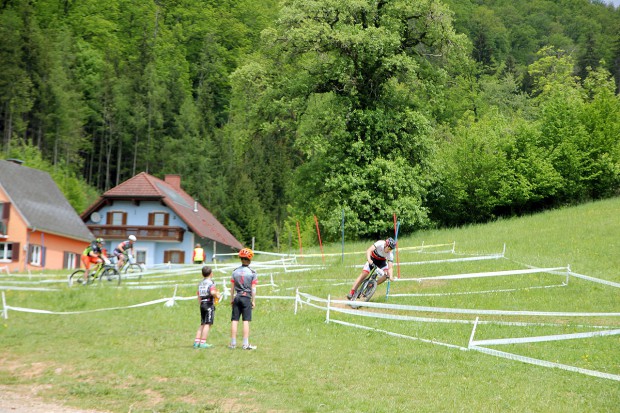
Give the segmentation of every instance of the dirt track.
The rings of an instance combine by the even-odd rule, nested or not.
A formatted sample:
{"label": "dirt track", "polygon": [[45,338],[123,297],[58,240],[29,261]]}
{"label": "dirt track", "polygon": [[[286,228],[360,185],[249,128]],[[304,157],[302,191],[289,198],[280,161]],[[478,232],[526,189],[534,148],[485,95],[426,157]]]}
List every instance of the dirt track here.
{"label": "dirt track", "polygon": [[41,399],[37,394],[36,388],[29,388],[22,386],[12,386],[0,385],[0,413],[105,413],[100,411],[76,409],[59,404],[46,402]]}

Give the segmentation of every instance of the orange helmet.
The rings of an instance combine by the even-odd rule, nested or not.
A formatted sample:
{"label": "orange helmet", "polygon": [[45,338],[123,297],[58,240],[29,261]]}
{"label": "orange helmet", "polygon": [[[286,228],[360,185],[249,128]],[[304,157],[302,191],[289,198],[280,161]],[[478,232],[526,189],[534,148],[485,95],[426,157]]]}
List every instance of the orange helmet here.
{"label": "orange helmet", "polygon": [[246,258],[250,260],[252,260],[254,253],[251,249],[247,248],[244,248],[239,251],[239,257],[242,258]]}

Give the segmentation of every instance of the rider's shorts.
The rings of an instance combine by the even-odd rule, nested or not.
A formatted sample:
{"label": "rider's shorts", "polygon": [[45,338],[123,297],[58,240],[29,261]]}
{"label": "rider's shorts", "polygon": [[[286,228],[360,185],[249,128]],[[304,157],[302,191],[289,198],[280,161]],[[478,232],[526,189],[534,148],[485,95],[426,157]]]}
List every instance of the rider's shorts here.
{"label": "rider's shorts", "polygon": [[101,262],[101,258],[88,255],[81,255],[81,260],[84,265],[86,269],[90,269],[91,265],[92,264],[96,264],[100,262]]}
{"label": "rider's shorts", "polygon": [[[372,261],[376,267],[381,269],[383,270],[387,270],[388,268],[388,261],[386,260],[377,260],[373,259]],[[366,262],[363,268],[363,272],[369,273],[371,270],[370,263]]]}

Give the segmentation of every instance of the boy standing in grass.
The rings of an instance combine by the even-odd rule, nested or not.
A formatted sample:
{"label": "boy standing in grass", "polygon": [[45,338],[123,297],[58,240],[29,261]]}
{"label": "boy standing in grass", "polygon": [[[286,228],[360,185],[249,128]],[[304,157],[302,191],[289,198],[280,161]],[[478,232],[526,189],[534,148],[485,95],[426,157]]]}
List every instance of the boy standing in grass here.
{"label": "boy standing in grass", "polygon": [[231,341],[229,345],[230,350],[236,348],[236,339],[239,319],[243,317],[243,344],[242,348],[245,350],[253,350],[257,348],[249,343],[250,323],[252,316],[252,311],[255,306],[255,302],[257,281],[257,275],[255,271],[249,267],[254,254],[252,250],[248,248],[244,248],[238,252],[242,265],[233,271],[231,279],[232,286],[231,291],[231,304],[232,308],[231,325]]}
{"label": "boy standing in grass", "polygon": [[200,307],[201,323],[197,331],[193,347],[196,348],[211,348],[212,345],[206,343],[210,328],[214,321],[215,303],[219,301],[220,295],[212,278],[212,269],[207,266],[202,266],[202,273],[203,279],[198,286],[198,290],[197,294]]}

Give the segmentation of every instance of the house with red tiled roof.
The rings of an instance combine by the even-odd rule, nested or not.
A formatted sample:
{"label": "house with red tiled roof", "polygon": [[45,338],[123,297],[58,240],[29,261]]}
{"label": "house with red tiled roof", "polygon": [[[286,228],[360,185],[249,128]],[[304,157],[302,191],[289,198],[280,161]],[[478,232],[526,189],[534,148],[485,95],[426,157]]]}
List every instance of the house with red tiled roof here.
{"label": "house with red tiled roof", "polygon": [[19,161],[0,160],[0,269],[9,272],[24,272],[32,270],[50,269],[54,270],[75,268],[80,266],[80,257],[83,251],[92,240],[93,236],[78,214],[70,204],[47,172],[25,166]]}
{"label": "house with red tiled roof", "polygon": [[163,180],[143,172],[106,192],[94,203],[81,214],[82,219],[95,236],[104,238],[106,248],[110,251],[130,235],[136,236],[137,240],[134,246],[136,262],[151,266],[164,263],[175,263],[188,264],[192,262],[192,254],[195,244],[200,243],[206,254],[206,262],[211,261],[214,255],[234,252],[244,247],[214,216],[181,188],[181,176],[172,174],[166,176]]}

